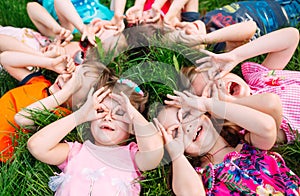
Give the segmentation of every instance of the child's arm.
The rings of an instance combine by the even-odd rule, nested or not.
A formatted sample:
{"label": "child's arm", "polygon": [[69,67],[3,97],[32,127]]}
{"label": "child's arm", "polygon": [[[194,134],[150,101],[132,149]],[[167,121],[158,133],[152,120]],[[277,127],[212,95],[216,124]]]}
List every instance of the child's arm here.
{"label": "child's arm", "polygon": [[85,25],[70,0],[54,0],[54,4],[56,12],[62,26],[72,31],[74,30],[74,26],[79,30],[82,35],[81,40],[82,41],[87,37],[89,41],[92,45],[96,45],[95,40],[95,34],[94,29],[87,25]]}
{"label": "child's arm", "polygon": [[[168,11],[164,17],[164,25],[168,26],[169,27],[173,27],[173,28],[177,26],[180,22],[179,17],[182,10],[185,6],[190,0],[173,0],[170,7]],[[157,0],[156,0],[154,4],[152,5],[156,6],[156,1],[159,1]],[[160,4],[158,4],[158,6],[163,6]],[[164,2],[166,2],[165,0]]]}
{"label": "child's arm", "polygon": [[[233,103],[221,101],[214,98],[199,97],[188,92],[180,93],[179,91],[174,93],[180,97],[180,100],[173,96],[169,95],[168,94],[168,98],[173,99],[172,101],[166,101],[166,103],[191,108],[202,111],[203,113],[208,112],[217,117],[222,118],[234,123],[250,132],[246,138],[246,140],[256,147],[264,150],[268,150],[273,147],[274,143],[275,143],[277,130],[275,119],[271,116],[267,114],[251,108],[249,107]],[[282,110],[281,105],[276,105],[279,109],[277,110]],[[184,103],[180,105],[180,101]]]}
{"label": "child's arm", "polygon": [[[206,53],[211,57],[207,58],[202,58],[195,62],[199,63],[203,63],[206,65],[199,66],[198,70],[204,69],[207,65],[211,66],[211,64],[213,65],[211,73],[217,73],[219,69],[221,72],[215,76],[215,79],[221,78],[226,74],[230,72],[237,64],[243,61],[256,56],[268,53],[267,57],[265,59],[262,64],[269,69],[281,70],[285,67],[291,58],[294,52],[298,45],[299,39],[299,32],[296,28],[288,27],[267,34],[237,48],[229,52],[220,54],[216,54],[209,52],[202,51]],[[204,63],[208,60],[209,62],[208,64]]]}
{"label": "child's arm", "polygon": [[110,25],[106,25],[106,27],[111,28],[108,26],[113,26],[117,28],[117,32],[114,34],[118,34],[120,33],[125,29],[125,25],[123,21],[124,17],[125,18],[124,14],[126,2],[126,0],[118,0],[118,3],[114,2],[116,1],[114,0],[111,3],[111,10],[115,11],[114,12],[114,16],[110,22]]}
{"label": "child's arm", "polygon": [[31,2],[27,3],[27,11],[30,18],[41,34],[46,35],[46,36],[55,38],[60,40],[64,40],[64,44],[71,41],[73,39],[73,35],[72,35],[70,30],[65,29],[60,26],[55,20],[47,11],[43,6],[36,2]]}
{"label": "child's arm", "polygon": [[209,33],[205,35],[203,41],[207,44],[226,42],[226,50],[229,51],[239,46],[248,42],[252,38],[256,31],[257,27],[255,22],[253,21],[244,21],[246,22],[237,23],[217,30]]}
{"label": "child's arm", "polygon": [[62,86],[62,89],[47,97],[41,100],[39,100],[33,103],[19,111],[15,116],[14,119],[17,124],[22,127],[30,125],[33,125],[34,123],[30,118],[30,114],[29,110],[34,109],[38,109],[42,110],[46,108],[46,109],[50,109],[50,110],[59,106],[66,102],[74,93],[80,89],[82,81],[81,80],[80,76],[76,72],[71,75],[72,74],[65,74],[64,78],[65,77],[72,77],[71,79],[67,81],[67,83]]}
{"label": "child's arm", "polygon": [[150,170],[156,168],[160,162],[163,156],[163,142],[162,138],[154,125],[150,123],[143,117],[141,113],[132,106],[128,97],[122,92],[121,95],[113,94],[109,95],[118,102],[123,103],[122,107],[126,109],[125,110],[128,116],[129,120],[128,120],[130,124],[133,124],[133,131],[135,135],[137,142],[139,150],[136,154],[135,159],[138,167],[141,171]]}
{"label": "child's arm", "polygon": [[76,127],[76,126],[88,121],[91,121],[98,118],[98,115],[94,107],[92,93],[93,90],[91,90],[88,95],[88,99],[84,105],[78,110],[71,114],[48,125],[40,130],[30,137],[27,143],[27,146],[31,154],[37,159],[45,163],[53,165],[58,165],[64,162],[68,155],[69,151],[69,147],[67,143],[60,143],[62,139]]}
{"label": "child's arm", "polygon": [[26,67],[30,66],[34,66],[48,69],[54,71],[58,73],[71,73],[75,68],[73,61],[70,57],[66,55],[60,56],[56,58],[52,58],[21,52],[9,51],[7,51],[0,54],[0,62],[9,74],[11,75],[19,81],[20,81],[30,73],[28,69]]}
{"label": "child's arm", "polygon": [[42,53],[38,51],[36,51],[29,47],[25,44],[21,42],[15,38],[7,35],[0,35],[0,53],[6,51],[14,51],[25,52],[31,54],[38,55],[42,55]]}
{"label": "child's arm", "polygon": [[179,126],[177,136],[173,139],[172,133],[168,133],[164,128],[158,121],[157,119],[154,119],[156,125],[158,129],[162,134],[165,141],[165,146],[172,161],[172,186],[173,190],[176,195],[205,195],[204,187],[200,175],[199,177],[195,170],[186,158],[184,154],[185,145],[191,143],[186,141],[185,136],[183,132],[182,127]]}
{"label": "child's arm", "polygon": [[267,114],[273,117],[276,123],[277,131],[277,140],[276,142],[280,143],[284,143],[286,140],[285,134],[280,128],[282,120],[282,111],[281,107],[277,107],[281,105],[281,101],[279,96],[273,93],[267,93],[259,94],[243,97],[236,97],[232,98],[232,96],[227,96],[227,95],[225,91],[227,90],[223,87],[218,89],[218,92],[214,92],[211,94],[218,94],[218,98],[223,101],[231,102],[237,104],[249,107],[251,108]]}

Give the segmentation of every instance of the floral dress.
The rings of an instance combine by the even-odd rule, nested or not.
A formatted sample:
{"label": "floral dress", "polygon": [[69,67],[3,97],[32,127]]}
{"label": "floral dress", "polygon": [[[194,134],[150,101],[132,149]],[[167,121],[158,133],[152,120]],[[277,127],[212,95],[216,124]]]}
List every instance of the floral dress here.
{"label": "floral dress", "polygon": [[242,150],[239,152],[231,152],[226,155],[222,163],[214,165],[210,164],[204,168],[195,168],[198,173],[202,175],[203,182],[207,195],[254,195],[275,195],[279,196],[280,195],[295,196],[299,195],[300,189],[299,190],[300,182],[300,178],[296,175],[286,166],[284,161],[281,156],[277,153],[261,150],[247,144],[244,144]]}

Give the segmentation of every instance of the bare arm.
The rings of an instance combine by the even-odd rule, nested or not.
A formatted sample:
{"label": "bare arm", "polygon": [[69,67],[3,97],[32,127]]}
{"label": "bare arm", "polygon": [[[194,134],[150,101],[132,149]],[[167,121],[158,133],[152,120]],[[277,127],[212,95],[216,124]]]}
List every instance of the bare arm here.
{"label": "bare arm", "polygon": [[65,161],[68,155],[69,151],[69,147],[67,143],[60,143],[60,141],[78,125],[83,123],[89,121],[93,120],[97,118],[96,110],[93,107],[93,103],[91,100],[91,92],[90,90],[88,101],[80,109],[73,113],[46,126],[29,138],[28,143],[27,141],[27,146],[31,154],[36,158],[41,161],[45,163],[54,165],[58,165]]}
{"label": "bare arm", "polygon": [[72,74],[73,76],[70,75],[65,77],[72,77],[63,87],[62,85],[62,89],[47,97],[41,100],[39,100],[33,103],[25,108],[21,110],[16,114],[14,118],[16,122],[19,126],[25,126],[32,125],[35,123],[29,118],[30,114],[29,112],[28,114],[28,110],[33,109],[40,109],[42,110],[46,108],[47,109],[52,109],[57,107],[61,105],[67,101],[73,94],[75,92],[81,87],[81,80],[77,72],[76,72]]}
{"label": "bare arm", "polygon": [[267,114],[271,116],[275,119],[277,130],[277,142],[281,143],[285,142],[286,138],[284,133],[281,129],[280,131],[280,127],[282,120],[282,112],[281,107],[277,107],[281,105],[281,101],[278,95],[271,93],[263,93],[265,94],[260,94],[249,96],[238,98],[233,101],[233,103],[246,106],[254,109]]}
{"label": "bare arm", "polygon": [[55,37],[57,32],[59,32],[60,26],[53,18],[45,9],[45,8],[38,3],[36,2],[31,2],[27,3],[27,12],[31,20],[40,32],[44,35],[51,37]]}
{"label": "bare arm", "polygon": [[[273,117],[267,114],[251,108],[246,106],[241,105],[232,103],[219,101],[220,100],[208,99],[205,105],[208,106],[208,111],[217,116],[222,117],[227,120],[236,124],[239,126],[244,128],[250,132],[248,142],[251,141],[251,144],[256,147],[264,150],[268,150],[273,147],[275,143],[277,131],[275,120]],[[282,105],[279,105],[278,108]]]}
{"label": "bare arm", "polygon": [[262,64],[266,67],[270,69],[276,69],[280,70],[284,68],[287,64],[291,58],[294,52],[298,45],[299,39],[299,32],[296,28],[291,27],[287,28],[284,28],[267,34],[255,40],[237,48],[229,53],[229,55],[233,55],[240,62],[245,60],[259,55],[268,53],[268,55]]}
{"label": "bare arm", "polygon": [[0,35],[0,53],[6,51],[16,51],[30,53],[28,54],[42,55],[42,53],[38,51],[36,51],[29,47],[25,44],[21,42],[13,37],[6,35]]}
{"label": "bare arm", "polygon": [[88,25],[85,25],[70,0],[54,0],[54,4],[57,15],[61,24],[64,28],[68,29],[73,32],[74,28],[74,27],[78,29],[82,35],[81,40],[82,41],[87,37],[89,41],[92,45],[95,45],[95,33],[93,28]]}
{"label": "bare arm", "polygon": [[282,70],[287,64],[291,58],[295,51],[298,45],[299,39],[299,32],[296,28],[288,27],[267,34],[237,48],[229,52],[219,54],[215,54],[208,51],[202,51],[210,56],[199,59],[195,63],[204,63],[195,69],[198,71],[205,68],[209,68],[209,79],[219,79],[228,73],[236,66],[241,62],[250,58],[258,56],[264,54],[268,54],[262,64],[269,69]]}
{"label": "bare arm", "polygon": [[[126,111],[126,115],[128,119],[128,123],[133,124],[133,132],[134,132],[139,150],[136,154],[135,160],[139,169],[143,171],[150,170],[156,168],[160,162],[163,156],[163,140],[155,126],[147,121],[144,117],[136,108],[132,106],[128,97],[122,92],[121,95],[116,94],[112,93],[110,96],[115,100],[120,103],[125,110]],[[114,117],[118,119],[118,116]]]}
{"label": "bare arm", "polygon": [[1,63],[8,72],[11,75],[15,78],[20,81],[30,73],[27,69],[26,67],[30,66],[34,66],[48,69],[54,71],[58,73],[67,73],[75,68],[75,66],[73,62],[70,57],[65,55],[57,57],[58,58],[51,58],[22,52],[8,51],[7,51],[2,53],[1,52],[0,57]]}
{"label": "bare arm", "polygon": [[229,51],[237,47],[238,46],[243,44],[249,41],[255,33],[257,27],[255,22],[253,21],[247,21],[243,22],[231,25],[206,34],[205,39],[204,37],[204,42],[208,44],[224,42],[226,42],[226,50]]}
{"label": "bare arm", "polygon": [[188,161],[184,155],[182,155],[176,159],[172,161],[172,170],[173,174],[172,179],[172,186],[173,190],[176,195],[205,195],[205,192],[201,176],[198,175],[195,170],[192,166]]}
{"label": "bare arm", "polygon": [[[136,155],[135,159],[140,170],[144,171],[154,169],[156,168],[162,159],[163,155],[163,143],[162,138],[157,130],[153,124],[149,122],[138,117],[139,118],[134,118],[134,130],[138,146],[139,146],[139,150]],[[137,120],[140,118],[142,120]]]}
{"label": "bare arm", "polygon": [[195,170],[189,162],[184,155],[184,151],[186,147],[186,145],[190,144],[190,140],[185,138],[187,138],[183,131],[181,126],[178,127],[177,135],[173,139],[173,135],[164,128],[157,119],[154,119],[156,125],[158,129],[162,134],[165,142],[165,146],[172,161],[172,184],[173,190],[176,195],[205,195],[204,187],[202,181],[201,177],[197,174]]}

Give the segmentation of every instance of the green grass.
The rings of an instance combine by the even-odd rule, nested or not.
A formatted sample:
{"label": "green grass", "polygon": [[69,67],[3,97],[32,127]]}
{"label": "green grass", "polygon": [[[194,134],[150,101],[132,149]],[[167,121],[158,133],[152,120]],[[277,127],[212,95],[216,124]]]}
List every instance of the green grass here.
{"label": "green grass", "polygon": [[[190,60],[196,56],[190,50],[182,48],[171,50],[165,48],[164,46],[150,48],[149,53],[137,57],[135,53],[127,54],[122,54],[111,62],[108,66],[114,69],[121,77],[129,77],[137,83],[150,94],[148,108],[144,115],[150,118],[154,115],[153,106],[158,103],[161,103],[166,93],[168,93],[177,88],[178,69],[182,66],[190,64]],[[26,148],[26,142],[32,133],[25,134],[18,130],[19,135],[18,140],[19,145],[16,150],[13,161],[9,163],[1,165],[0,172],[0,185],[1,195],[53,195],[53,192],[49,189],[48,184],[49,177],[53,175],[53,172],[60,172],[56,167],[47,165],[33,158]],[[20,0],[16,1],[12,0],[4,0],[0,2],[0,25],[6,26],[24,27],[35,28],[26,14],[26,4],[30,0]],[[142,188],[142,195],[172,195],[172,191],[168,188],[168,177],[169,165],[162,165],[158,168],[144,173],[145,178],[141,182]],[[300,175],[299,161],[300,159],[300,142],[298,139],[294,144],[284,145],[274,148],[274,150],[282,154],[288,166],[296,173]],[[7,74],[3,70],[0,74],[0,96],[17,85],[17,81]],[[234,1],[230,0],[223,1],[219,0],[207,0],[205,1],[200,1],[200,10],[202,13],[227,4]],[[35,119],[40,128],[57,119],[48,111],[39,112],[31,111],[36,115]],[[297,50],[286,69],[300,71],[300,50],[298,45]],[[74,131],[65,138],[70,141],[81,140],[82,136],[79,132]],[[45,73],[53,79],[56,75],[46,70]],[[127,0],[127,8],[133,5],[133,0]],[[260,63],[263,57],[258,57],[251,60]],[[100,1],[104,4],[109,5],[109,1]],[[239,68],[234,71],[239,74]],[[192,58],[186,59],[187,55]]]}

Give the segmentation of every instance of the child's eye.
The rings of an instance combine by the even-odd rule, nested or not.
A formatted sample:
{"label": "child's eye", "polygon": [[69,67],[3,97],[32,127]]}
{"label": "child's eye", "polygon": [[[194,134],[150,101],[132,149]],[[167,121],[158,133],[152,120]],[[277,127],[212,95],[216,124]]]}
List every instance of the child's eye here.
{"label": "child's eye", "polygon": [[186,119],[190,114],[189,110],[188,112],[183,113],[182,115],[182,119]]}
{"label": "child's eye", "polygon": [[100,108],[96,110],[98,114],[99,113],[103,113],[105,111],[101,108]]}
{"label": "child's eye", "polygon": [[123,116],[125,113],[125,111],[120,109],[118,109],[115,113],[116,115]]}

